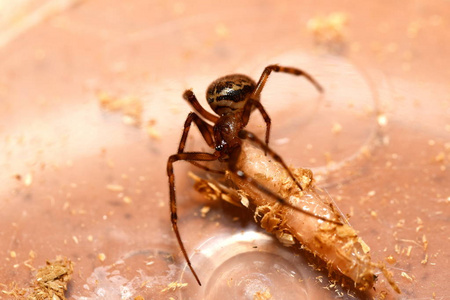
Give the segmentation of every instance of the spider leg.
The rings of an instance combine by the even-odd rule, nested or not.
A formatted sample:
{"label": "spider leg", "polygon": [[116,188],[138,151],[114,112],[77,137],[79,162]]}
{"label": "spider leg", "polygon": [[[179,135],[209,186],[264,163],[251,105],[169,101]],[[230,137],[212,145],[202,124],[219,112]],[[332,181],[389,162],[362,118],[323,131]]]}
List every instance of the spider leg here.
{"label": "spider leg", "polygon": [[281,72],[290,74],[298,76],[303,76],[315,86],[318,91],[322,93],[324,91],[322,86],[309,74],[303,70],[291,67],[285,67],[277,65],[268,65],[264,70],[261,76],[251,97],[253,99],[258,99],[268,79],[268,78],[272,71],[277,72]]}
{"label": "spider leg", "polygon": [[[180,141],[179,146],[177,153],[184,153],[184,150],[186,142],[192,122],[196,124],[200,131],[204,139],[209,146],[214,149],[213,130],[211,125],[202,120],[195,112],[190,112],[185,122],[182,136]],[[215,170],[208,167],[200,164],[194,161],[188,161],[192,164],[209,172],[220,174],[225,174],[224,170]]]}
{"label": "spider leg", "polygon": [[191,112],[186,119],[184,126],[183,133],[179,145],[177,153],[183,153],[188,135],[192,122],[196,124],[204,139],[208,146],[214,149],[213,128],[210,124],[207,123],[203,120],[195,113]]}
{"label": "spider leg", "polygon": [[269,144],[269,140],[271,124],[271,120],[269,116],[263,106],[260,102],[251,98],[247,100],[243,109],[242,118],[243,127],[244,127],[248,124],[250,116],[251,110],[252,112],[253,107],[256,107],[260,112],[266,124],[266,127],[265,142],[267,146]]}
{"label": "spider leg", "polygon": [[207,111],[201,106],[192,90],[186,90],[183,95],[183,98],[190,103],[191,106],[202,116],[213,123],[217,122],[219,118],[216,116]]}
{"label": "spider leg", "polygon": [[[295,206],[291,204],[281,197],[260,183],[255,179],[249,176],[244,172],[236,167],[236,163],[239,157],[241,151],[240,147],[231,153],[230,157],[229,170],[238,176],[270,197],[274,199],[279,203],[288,207],[294,210],[312,217],[331,223],[338,225],[343,225],[343,223],[339,221],[333,220],[314,214],[314,213]],[[302,191],[302,189],[300,185],[291,172],[286,166],[282,160],[278,161],[276,157],[280,157],[278,155],[265,145],[262,141],[258,140],[257,144],[263,147],[267,147],[267,151],[287,170],[290,176],[297,184]],[[249,139],[257,138],[251,133],[243,130],[240,132],[244,131],[246,135]]]}
{"label": "spider leg", "polygon": [[180,235],[177,222],[178,218],[177,213],[176,197],[175,188],[175,178],[173,168],[173,163],[180,160],[189,161],[213,161],[218,159],[218,156],[209,153],[197,152],[188,152],[184,153],[178,153],[170,156],[167,163],[167,173],[169,181],[170,204],[171,218],[172,227],[184,257],[188,265],[199,285],[202,285],[198,277],[191,264],[190,260],[188,256]]}
{"label": "spider leg", "polygon": [[227,173],[223,170],[220,170],[212,169],[208,167],[198,163],[194,161],[189,161],[191,164],[204,170],[208,172],[214,173],[217,174],[225,175]]}

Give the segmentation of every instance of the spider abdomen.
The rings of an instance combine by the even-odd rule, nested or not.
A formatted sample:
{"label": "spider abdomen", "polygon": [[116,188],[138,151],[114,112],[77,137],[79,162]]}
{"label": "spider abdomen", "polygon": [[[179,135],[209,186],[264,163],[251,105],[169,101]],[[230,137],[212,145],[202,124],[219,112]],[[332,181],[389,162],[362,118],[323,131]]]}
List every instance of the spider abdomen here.
{"label": "spider abdomen", "polygon": [[256,85],[255,81],[246,75],[238,74],[232,74],[220,78],[211,83],[207,90],[206,97],[209,104],[213,110],[215,112],[219,115],[224,115],[230,113],[235,113],[236,111],[243,110],[246,101],[254,91]]}

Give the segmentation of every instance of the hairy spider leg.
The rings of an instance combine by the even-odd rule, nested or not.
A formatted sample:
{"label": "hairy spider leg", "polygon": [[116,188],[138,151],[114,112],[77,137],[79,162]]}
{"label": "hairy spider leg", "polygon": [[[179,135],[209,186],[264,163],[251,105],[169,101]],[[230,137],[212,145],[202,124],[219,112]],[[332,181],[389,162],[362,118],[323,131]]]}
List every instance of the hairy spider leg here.
{"label": "hairy spider leg", "polygon": [[167,163],[167,172],[169,179],[170,206],[172,227],[177,239],[179,245],[190,269],[199,285],[201,285],[199,278],[193,268],[190,261],[180,235],[177,223],[178,218],[177,213],[176,197],[175,186],[175,178],[173,168],[173,163],[180,160],[189,161],[213,161],[218,159],[218,156],[213,154],[200,152],[186,152],[175,154],[170,156]]}
{"label": "hairy spider leg", "polygon": [[324,90],[322,86],[308,73],[300,69],[291,67],[285,67],[277,65],[268,65],[264,70],[257,84],[255,89],[252,94],[251,99],[258,99],[268,79],[271,72],[281,72],[290,74],[298,76],[303,76],[315,86],[318,91],[322,93]]}
{"label": "hairy spider leg", "polygon": [[267,113],[260,102],[258,100],[263,89],[268,79],[271,72],[281,72],[297,76],[303,76],[309,81],[316,87],[318,91],[322,93],[324,90],[322,86],[308,73],[300,69],[291,67],[285,67],[277,65],[270,65],[265,68],[258,81],[255,88],[250,97],[247,101],[245,105],[243,110],[242,117],[244,127],[248,124],[251,113],[254,107],[258,108],[262,115],[266,123],[266,132],[265,141],[267,145],[269,144],[270,128],[271,124],[271,120]]}
{"label": "hairy spider leg", "polygon": [[192,122],[196,124],[205,141],[209,147],[214,148],[213,127],[198,116],[195,112],[188,113],[188,115],[184,124],[183,134],[182,135],[177,153],[183,153],[188,135]]}
{"label": "hairy spider leg", "polygon": [[198,163],[194,161],[189,161],[189,163],[208,172],[214,173],[217,174],[225,175],[227,173],[223,170],[212,169],[204,165]]}
{"label": "hairy spider leg", "polygon": [[218,121],[219,117],[214,115],[207,111],[201,106],[192,90],[186,90],[183,95],[183,98],[190,103],[191,106],[202,116],[209,121],[213,122],[211,123],[215,123]]}
{"label": "hairy spider leg", "polygon": [[[184,150],[187,139],[192,122],[196,124],[199,130],[208,146],[214,149],[213,128],[212,126],[202,119],[195,113],[191,112],[186,119],[184,126],[183,133],[179,145],[177,153],[184,153]],[[188,161],[193,165],[200,168],[212,173],[221,174],[225,174],[225,171],[212,169],[208,167],[198,163],[194,161]],[[197,104],[201,107],[198,101]]]}

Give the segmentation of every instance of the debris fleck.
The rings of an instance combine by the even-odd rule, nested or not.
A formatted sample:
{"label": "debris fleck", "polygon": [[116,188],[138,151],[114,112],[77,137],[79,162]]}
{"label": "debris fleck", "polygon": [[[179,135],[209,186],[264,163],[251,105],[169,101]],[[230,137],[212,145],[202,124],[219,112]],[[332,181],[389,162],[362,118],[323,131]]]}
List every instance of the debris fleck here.
{"label": "debris fleck", "polygon": [[425,254],[425,258],[421,261],[421,264],[426,265],[428,261],[428,254]]}
{"label": "debris fleck", "polygon": [[120,112],[123,114],[123,120],[125,124],[130,125],[136,126],[140,126],[141,122],[143,109],[142,102],[135,98],[129,96],[121,97],[113,96],[104,92],[100,92],[97,96],[100,106],[104,109],[109,111]]}
{"label": "debris fleck", "polygon": [[200,213],[201,211],[201,215],[204,219],[205,218],[207,213],[210,211],[210,207],[208,206],[204,206],[202,207]]}
{"label": "debris fleck", "polygon": [[185,287],[189,284],[188,283],[172,282],[170,283],[169,283],[167,287],[160,291],[162,292],[166,292],[170,290],[175,291],[176,289],[180,289]]}
{"label": "debris fleck", "polygon": [[424,251],[426,251],[428,246],[428,242],[426,237],[425,234],[424,234],[422,238],[423,245]]}
{"label": "debris fleck", "polygon": [[411,283],[413,280],[413,278],[405,272],[402,272],[401,275],[402,277],[410,281]]}
{"label": "debris fleck", "polygon": [[31,173],[27,173],[24,178],[24,185],[27,186],[31,186],[31,185],[33,181],[33,177]]}
{"label": "debris fleck", "polygon": [[145,129],[149,137],[155,139],[160,139],[161,137],[161,136],[160,132],[156,130],[155,126],[156,124],[156,120],[152,120],[152,119],[148,121]]}
{"label": "debris fleck", "polygon": [[332,127],[332,133],[337,134],[341,132],[343,128],[341,124],[339,123],[334,123]]}
{"label": "debris fleck", "polygon": [[396,259],[391,255],[387,257],[386,256],[386,261],[390,264],[394,264],[396,261]]}
{"label": "debris fleck", "polygon": [[124,189],[125,188],[121,185],[115,184],[109,184],[105,187],[109,190],[115,192],[122,192]]}
{"label": "debris fleck", "polygon": [[263,292],[256,292],[253,297],[253,300],[267,300],[272,298],[272,296],[269,289],[267,289]]}
{"label": "debris fleck", "polygon": [[105,262],[106,257],[107,256],[103,253],[99,253],[98,255],[98,259],[103,262],[104,260]]}
{"label": "debris fleck", "polygon": [[343,52],[346,40],[346,28],[348,21],[348,15],[342,12],[335,12],[325,16],[320,16],[312,18],[308,21],[307,26],[308,31],[312,34],[317,45],[326,49],[333,52]]}

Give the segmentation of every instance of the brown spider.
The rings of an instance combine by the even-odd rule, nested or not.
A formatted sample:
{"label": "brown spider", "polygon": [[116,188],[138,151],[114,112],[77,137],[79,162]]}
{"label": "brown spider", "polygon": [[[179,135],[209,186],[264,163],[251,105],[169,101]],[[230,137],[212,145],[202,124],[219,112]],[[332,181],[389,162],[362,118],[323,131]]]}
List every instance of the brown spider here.
{"label": "brown spider", "polygon": [[[196,279],[199,285],[202,285],[192,266],[182,241],[177,224],[177,212],[173,163],[182,160],[186,161],[207,171],[221,174],[225,174],[225,170],[213,170],[197,162],[219,161],[225,163],[227,169],[282,204],[305,214],[333,223],[343,224],[337,221],[330,220],[297,207],[293,206],[236,167],[236,163],[241,152],[242,139],[247,139],[259,146],[277,162],[283,166],[301,191],[301,185],[289,169],[281,157],[268,147],[271,119],[260,102],[260,95],[271,72],[282,72],[307,78],[321,93],[324,89],[307,73],[297,68],[269,65],[265,69],[257,83],[248,76],[240,74],[227,75],[218,79],[211,83],[207,90],[207,100],[212,109],[218,116],[209,113],[200,105],[194,93],[190,90],[184,91],[183,98],[188,101],[197,113],[191,112],[186,119],[182,136],[179,145],[177,154],[171,155],[168,160],[167,167],[167,172],[169,179],[171,222],[180,247],[189,267]],[[196,124],[208,146],[214,149],[214,153],[198,152],[184,152],[185,145],[192,122]],[[262,115],[266,124],[265,143],[252,133],[244,129],[248,124],[251,112],[257,108]],[[209,124],[208,121],[215,125]]]}

